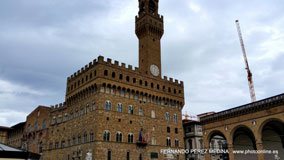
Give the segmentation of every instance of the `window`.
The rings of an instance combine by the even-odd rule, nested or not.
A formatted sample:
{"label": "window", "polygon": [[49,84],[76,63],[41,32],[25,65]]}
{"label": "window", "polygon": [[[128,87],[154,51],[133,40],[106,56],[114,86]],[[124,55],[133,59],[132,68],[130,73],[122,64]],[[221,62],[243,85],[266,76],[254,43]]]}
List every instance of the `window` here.
{"label": "window", "polygon": [[170,116],[168,112],[166,112],[165,114],[165,118],[168,122],[170,120]]}
{"label": "window", "polygon": [[157,87],[158,91],[160,88],[160,86],[158,84]]}
{"label": "window", "polygon": [[129,76],[126,76],[126,81],[129,82],[130,80]]}
{"label": "window", "polygon": [[81,135],[78,135],[78,143],[76,144],[80,144],[81,142]]}
{"label": "window", "polygon": [[112,153],[111,150],[108,150],[107,155],[107,160],[111,160]]}
{"label": "window", "polygon": [[106,111],[110,111],[111,109],[111,103],[108,99],[105,103],[105,109]]}
{"label": "window", "polygon": [[176,113],[175,115],[174,113],[173,118],[174,123],[177,123],[178,122],[178,118]]}
{"label": "window", "polygon": [[118,103],[117,108],[117,112],[122,112],[122,103]]}
{"label": "window", "polygon": [[122,142],[122,133],[121,132],[117,132],[116,135],[116,142]]}
{"label": "window", "polygon": [[59,147],[59,142],[56,142],[55,145],[55,149],[58,149]]}
{"label": "window", "polygon": [[133,143],[133,133],[129,133],[128,136],[128,143]]}
{"label": "window", "polygon": [[167,133],[170,133],[170,127],[167,127]]}
{"label": "window", "polygon": [[34,125],[34,129],[37,130],[38,128],[38,122],[36,121]]}
{"label": "window", "polygon": [[179,147],[179,140],[177,139],[175,139],[175,147]]}
{"label": "window", "polygon": [[104,76],[108,76],[108,70],[105,70],[104,72]]}
{"label": "window", "polygon": [[130,151],[127,151],[126,160],[130,160]]}
{"label": "window", "polygon": [[178,128],[175,128],[175,133],[178,134]]}
{"label": "window", "polygon": [[42,123],[42,129],[45,129],[46,127],[46,120],[44,119]]}
{"label": "window", "polygon": [[139,115],[142,116],[143,116],[143,110],[140,106],[139,108]]}
{"label": "window", "polygon": [[110,132],[108,131],[104,131],[103,138],[104,141],[110,141]]}
{"label": "window", "polygon": [[85,131],[83,138],[83,143],[87,143],[88,141],[87,137],[88,139],[87,134]]}
{"label": "window", "polygon": [[148,82],[146,80],[144,84],[146,85],[144,86],[148,86]]}
{"label": "window", "polygon": [[76,145],[76,139],[77,138],[73,137],[73,145]]}
{"label": "window", "polygon": [[133,83],[136,83],[136,78],[133,78]]}
{"label": "window", "polygon": [[142,81],[141,79],[139,82],[139,83],[141,86],[143,82]]}
{"label": "window", "polygon": [[128,108],[128,112],[129,114],[133,114],[134,113],[134,109],[132,105],[129,105]]}
{"label": "window", "polygon": [[90,134],[90,142],[93,142],[94,140],[94,133],[92,131]]}
{"label": "window", "polygon": [[153,82],[152,84],[151,82],[151,88],[155,87],[154,86]]}
{"label": "window", "polygon": [[49,147],[50,150],[53,149],[53,143],[51,143],[50,142]]}
{"label": "window", "polygon": [[115,76],[115,72],[112,72],[112,78],[115,78],[116,74]]}
{"label": "window", "polygon": [[155,111],[153,109],[151,112],[151,118],[156,118],[155,115]]}
{"label": "window", "polygon": [[166,146],[170,146],[169,147],[171,146],[171,141],[170,137],[167,137],[166,142]]}
{"label": "window", "polygon": [[61,141],[61,148],[64,148],[65,146],[65,141],[63,141],[65,140]]}
{"label": "window", "polygon": [[119,76],[120,81],[121,80],[123,79],[123,75],[121,73]]}

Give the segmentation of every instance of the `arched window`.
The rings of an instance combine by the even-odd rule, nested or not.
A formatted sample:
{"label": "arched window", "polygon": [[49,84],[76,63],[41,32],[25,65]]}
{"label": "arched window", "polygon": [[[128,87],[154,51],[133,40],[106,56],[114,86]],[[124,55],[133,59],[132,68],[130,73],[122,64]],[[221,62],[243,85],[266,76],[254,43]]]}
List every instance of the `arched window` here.
{"label": "arched window", "polygon": [[126,160],[130,160],[130,151],[127,151]]}
{"label": "arched window", "polygon": [[170,146],[169,147],[171,146],[171,141],[170,137],[167,137],[166,142],[166,146]]}
{"label": "arched window", "polygon": [[121,132],[117,132],[116,135],[116,142],[122,142],[122,133]]}
{"label": "arched window", "polygon": [[175,147],[179,147],[179,140],[177,139],[175,139]]}
{"label": "arched window", "polygon": [[132,105],[129,105],[128,108],[128,112],[129,114],[133,114],[134,113],[134,109]]}
{"label": "arched window", "polygon": [[85,132],[83,136],[83,143],[87,143],[88,141],[87,137],[88,139],[87,134],[86,132]]}
{"label": "arched window", "polygon": [[104,130],[103,139],[105,141],[110,141],[110,132],[106,130],[105,132]]}
{"label": "arched window", "polygon": [[104,70],[104,76],[108,76],[108,70]]}
{"label": "arched window", "polygon": [[94,133],[92,131],[90,134],[90,142],[93,142],[94,140]]}
{"label": "arched window", "polygon": [[117,112],[122,112],[122,103],[118,103],[117,106]]}
{"label": "arched window", "polygon": [[167,127],[167,133],[170,133],[170,127]]}
{"label": "arched window", "polygon": [[175,115],[174,113],[173,118],[174,123],[177,123],[178,121],[178,117],[176,113]]}
{"label": "arched window", "polygon": [[166,112],[165,115],[165,120],[168,121],[170,120],[170,116],[168,112]]}
{"label": "arched window", "polygon": [[111,150],[108,150],[107,155],[107,160],[111,160],[112,159],[111,156],[112,158],[112,154]]}
{"label": "arched window", "polygon": [[133,143],[133,133],[129,133],[128,136],[128,143]]}
{"label": "arched window", "polygon": [[111,109],[111,103],[108,99],[105,103],[105,109],[106,111],[110,111]]}
{"label": "arched window", "polygon": [[44,119],[42,123],[42,129],[45,129],[46,127],[46,119]]}

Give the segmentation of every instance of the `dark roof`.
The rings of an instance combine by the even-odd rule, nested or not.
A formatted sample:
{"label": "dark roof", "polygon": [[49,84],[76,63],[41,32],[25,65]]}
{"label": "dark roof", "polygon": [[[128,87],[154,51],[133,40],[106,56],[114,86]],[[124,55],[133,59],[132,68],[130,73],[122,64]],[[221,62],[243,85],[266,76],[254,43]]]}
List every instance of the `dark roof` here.
{"label": "dark roof", "polygon": [[13,129],[21,128],[24,127],[26,122],[21,122],[11,127]]}
{"label": "dark roof", "polygon": [[12,128],[4,126],[0,126],[0,130],[10,130]]}
{"label": "dark roof", "polygon": [[279,106],[284,104],[284,93],[278,95],[261,100],[247,104],[237,107],[226,110],[210,115],[203,117],[200,118],[201,123],[203,124],[210,123],[238,116],[253,113],[259,111],[265,110],[271,108]]}
{"label": "dark roof", "polygon": [[27,159],[31,159],[29,158],[36,160],[40,158],[40,155],[33,153],[18,149],[5,145],[1,143],[0,144],[0,157],[3,158],[16,158]]}

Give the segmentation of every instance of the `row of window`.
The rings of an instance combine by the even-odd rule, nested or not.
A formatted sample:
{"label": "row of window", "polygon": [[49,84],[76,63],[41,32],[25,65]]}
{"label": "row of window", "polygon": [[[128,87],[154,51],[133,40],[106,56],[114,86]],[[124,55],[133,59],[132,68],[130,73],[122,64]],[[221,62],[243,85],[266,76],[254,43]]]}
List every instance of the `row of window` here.
{"label": "row of window", "polygon": [[[76,136],[78,137],[73,136],[71,140],[70,137],[67,141],[63,140],[60,142],[56,141],[54,145],[55,149],[68,147],[69,146],[75,145],[82,144],[90,142],[93,142],[94,140],[94,134],[93,132],[89,133],[89,136],[86,132],[82,135],[84,136],[82,138],[81,135]],[[52,141],[49,145],[49,149],[53,149],[53,144]]]}
{"label": "row of window", "polygon": [[[140,79],[139,81],[139,85],[142,85],[140,86],[145,85],[143,86],[148,87],[148,82],[146,81],[142,82],[144,81]],[[160,85],[158,83],[155,87],[154,84],[155,83],[152,83],[150,84],[151,88],[155,88],[159,90],[160,89]],[[112,78],[116,78],[116,73],[114,72],[112,72],[111,76]],[[133,78],[132,81],[133,84],[136,84],[138,80],[135,78]],[[125,80],[127,81],[125,82],[130,82],[130,77],[128,76],[126,76]],[[108,70],[104,70],[104,76],[108,76],[109,74],[108,75]],[[119,74],[119,80],[123,80],[123,75],[121,74]],[[168,87],[168,92],[171,93],[172,91],[171,87]],[[177,90],[175,89],[173,89],[173,93],[176,94],[177,92]],[[163,86],[163,90],[166,91],[166,86]],[[181,93],[181,90],[179,90],[178,93]]]}
{"label": "row of window", "polygon": [[[88,113],[89,112],[96,110],[96,106],[94,101],[90,107],[88,103],[86,107],[85,107],[75,111],[74,114],[72,111],[68,116],[68,113],[65,113],[64,116],[60,115],[56,116],[53,116],[51,123],[52,125],[58,123],[64,122],[68,120],[82,116]],[[104,109],[107,111],[111,111],[112,109],[112,105],[111,101],[107,100],[105,103]],[[118,103],[117,106],[116,111],[122,113],[123,111],[123,107],[122,103]],[[128,108],[128,114],[134,114],[134,107],[133,105],[129,105]],[[140,116],[144,116],[144,111],[141,106],[138,109],[138,115]],[[169,122],[171,119],[169,112],[166,112],[165,115],[165,120]],[[174,114],[173,117],[173,121],[174,123],[178,123],[178,118],[177,114]],[[156,118],[156,115],[154,110],[151,110],[151,118]],[[46,127],[46,123],[44,120],[43,123],[42,128],[44,128]],[[37,123],[35,123],[35,130],[37,127]]]}
{"label": "row of window", "polygon": [[[105,103],[105,110],[107,111],[111,111],[112,109],[112,105],[111,101],[107,100]],[[123,112],[123,107],[122,103],[118,103],[117,106],[117,107],[116,111],[119,112]],[[134,114],[134,107],[131,105],[129,105],[128,108],[128,113],[130,114]],[[143,116],[144,114],[144,112],[141,106],[140,108],[139,106],[138,111],[138,115]],[[171,117],[168,111],[167,113],[166,111],[165,115],[165,119],[166,121],[170,121],[170,117]],[[173,116],[173,120],[176,124],[178,122],[178,118],[177,114],[174,114]],[[151,112],[151,118],[156,118],[155,112],[153,109]]]}
{"label": "row of window", "polygon": [[41,124],[38,124],[38,121],[35,121],[33,126],[33,128],[31,124],[28,124],[27,129],[28,132],[35,130],[41,129],[45,129],[46,127],[46,120],[44,119]]}

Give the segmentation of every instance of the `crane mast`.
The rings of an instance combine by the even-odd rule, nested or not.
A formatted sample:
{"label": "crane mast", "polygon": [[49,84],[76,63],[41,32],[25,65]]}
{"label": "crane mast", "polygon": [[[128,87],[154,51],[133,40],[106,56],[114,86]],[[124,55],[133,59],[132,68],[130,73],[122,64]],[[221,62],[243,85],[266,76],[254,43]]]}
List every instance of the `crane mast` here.
{"label": "crane mast", "polygon": [[247,72],[247,76],[249,88],[251,100],[251,102],[255,102],[256,100],[255,92],[254,87],[252,76],[252,74],[250,70],[246,54],[246,52],[242,36],[240,25],[238,20],[235,21],[237,29],[240,42],[243,55],[244,61],[245,61],[245,65]]}

